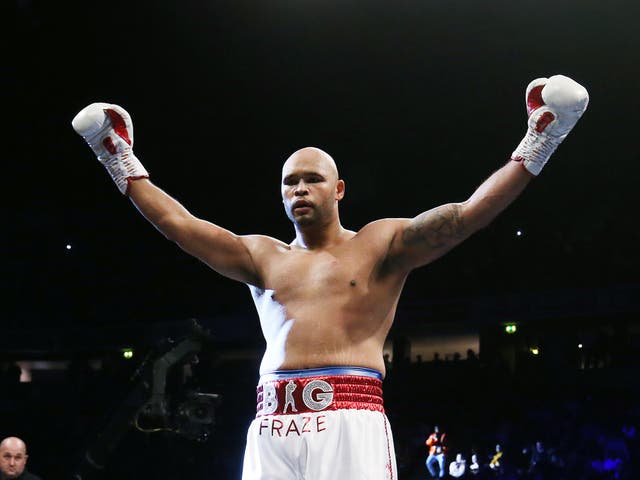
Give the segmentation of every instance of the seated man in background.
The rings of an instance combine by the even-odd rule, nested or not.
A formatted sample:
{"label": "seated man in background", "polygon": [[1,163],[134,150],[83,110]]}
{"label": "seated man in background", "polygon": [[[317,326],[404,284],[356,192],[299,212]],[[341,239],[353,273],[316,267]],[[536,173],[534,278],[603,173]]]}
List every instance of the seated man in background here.
{"label": "seated man in background", "polygon": [[24,441],[16,437],[6,437],[0,444],[0,480],[40,480],[40,478],[25,470],[28,457],[26,445]]}
{"label": "seated man in background", "polygon": [[454,478],[461,478],[464,476],[466,469],[466,462],[461,453],[457,453],[455,460],[450,463],[449,470],[449,475]]}

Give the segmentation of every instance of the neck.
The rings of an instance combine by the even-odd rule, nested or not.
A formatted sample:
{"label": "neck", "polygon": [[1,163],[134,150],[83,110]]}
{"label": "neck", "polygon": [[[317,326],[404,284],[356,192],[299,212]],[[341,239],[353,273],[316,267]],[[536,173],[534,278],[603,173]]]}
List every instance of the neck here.
{"label": "neck", "polygon": [[343,228],[338,218],[328,224],[318,225],[309,225],[303,226],[295,223],[296,237],[292,244],[299,247],[311,250],[326,248],[330,247],[339,243],[344,239],[344,236],[347,231]]}

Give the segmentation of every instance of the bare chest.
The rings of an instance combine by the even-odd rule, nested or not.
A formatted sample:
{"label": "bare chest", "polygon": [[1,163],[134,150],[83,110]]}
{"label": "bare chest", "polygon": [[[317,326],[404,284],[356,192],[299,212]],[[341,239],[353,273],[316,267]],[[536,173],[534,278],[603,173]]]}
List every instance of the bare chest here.
{"label": "bare chest", "polygon": [[273,290],[282,300],[302,297],[307,298],[311,296],[320,300],[326,295],[332,295],[342,292],[355,292],[367,285],[375,278],[375,265],[364,253],[352,250],[336,252],[292,252],[273,262],[267,277],[268,288]]}

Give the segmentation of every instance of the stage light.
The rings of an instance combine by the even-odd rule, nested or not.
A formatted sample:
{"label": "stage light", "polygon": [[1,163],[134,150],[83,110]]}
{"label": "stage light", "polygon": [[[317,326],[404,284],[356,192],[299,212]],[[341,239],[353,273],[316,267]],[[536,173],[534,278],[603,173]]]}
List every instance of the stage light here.
{"label": "stage light", "polygon": [[128,359],[134,358],[133,357],[133,355],[134,353],[132,349],[123,349],[122,352],[123,358]]}
{"label": "stage light", "polygon": [[539,348],[537,347],[531,347],[530,350],[531,354],[535,356],[539,355]]}
{"label": "stage light", "polygon": [[581,343],[579,343],[578,346],[579,349],[582,349],[583,348],[583,344]]}
{"label": "stage light", "polygon": [[516,333],[517,329],[517,325],[515,324],[506,324],[505,327],[505,332],[508,334],[512,334]]}

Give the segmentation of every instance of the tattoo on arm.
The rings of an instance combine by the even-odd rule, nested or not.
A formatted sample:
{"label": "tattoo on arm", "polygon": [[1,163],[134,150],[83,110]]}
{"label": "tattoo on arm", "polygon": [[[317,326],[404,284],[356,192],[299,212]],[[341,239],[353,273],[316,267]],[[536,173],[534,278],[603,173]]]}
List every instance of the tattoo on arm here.
{"label": "tattoo on arm", "polygon": [[460,213],[461,207],[456,204],[449,204],[432,209],[417,216],[403,233],[402,240],[406,246],[413,246],[422,243],[431,249],[436,249],[446,247],[462,239],[466,236],[466,230]]}

